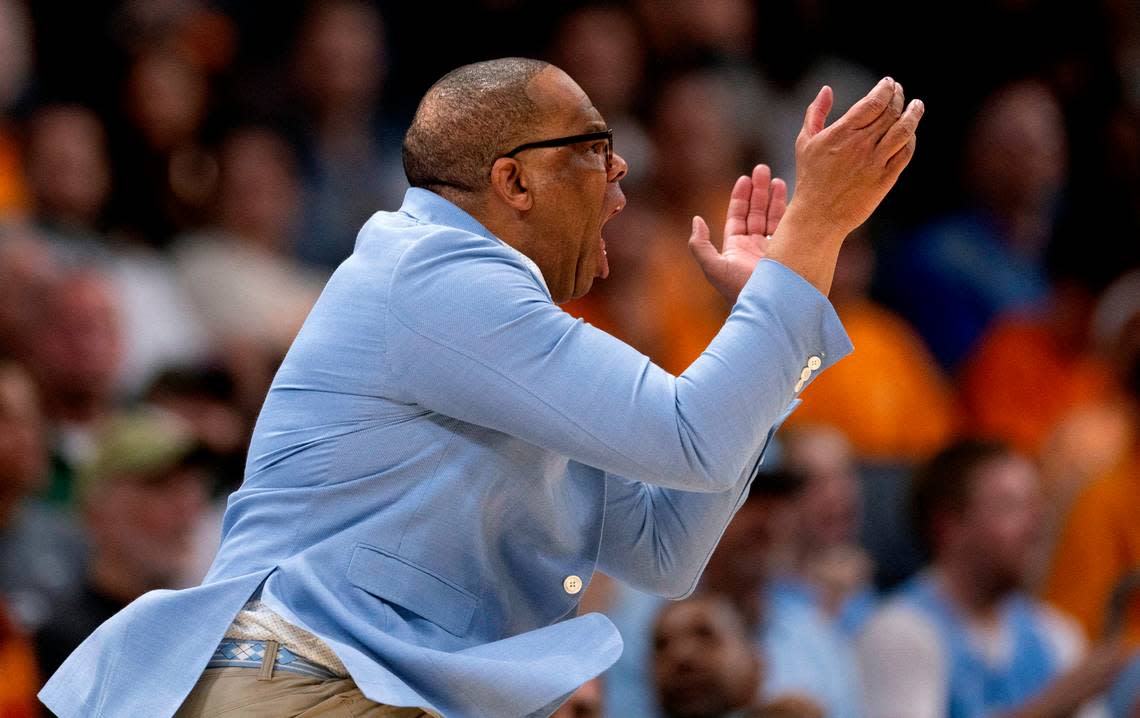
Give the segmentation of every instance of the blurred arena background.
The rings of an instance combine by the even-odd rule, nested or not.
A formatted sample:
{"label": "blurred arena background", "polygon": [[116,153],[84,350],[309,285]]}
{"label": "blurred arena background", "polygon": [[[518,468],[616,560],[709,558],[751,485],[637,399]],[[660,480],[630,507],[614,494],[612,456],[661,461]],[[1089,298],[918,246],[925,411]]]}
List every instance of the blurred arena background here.
{"label": "blurred arena background", "polygon": [[[351,252],[357,228],[375,211],[397,209],[404,193],[400,141],[421,94],[444,72],[466,62],[515,54],[551,60],[577,79],[610,124],[631,172],[623,183],[630,205],[606,230],[612,275],[565,309],[625,340],[674,373],[682,372],[714,335],[730,309],[705,282],[685,247],[692,215],[702,214],[718,232],[734,178],[764,161],[794,189],[794,141],[808,103],[824,83],[836,90],[835,119],[885,74],[927,104],[916,157],[883,207],[844,247],[832,295],[857,352],[804,393],[805,402],[781,432],[773,477],[753,502],[766,509],[752,531],[728,537],[713,562],[747,564],[770,609],[729,625],[764,657],[753,691],[800,697],[770,715],[861,715],[860,634],[888,592],[916,573],[926,560],[909,518],[914,469],[964,436],[1000,439],[1032,462],[1037,495],[1024,588],[1067,614],[1094,649],[1114,634],[1140,639],[1140,605],[1127,590],[1140,562],[1140,132],[1140,7],[1134,0],[965,2],[710,0],[392,2],[267,0],[0,1],[0,718],[40,715],[32,696],[55,667],[99,622],[148,589],[196,584],[212,559],[227,494],[241,482],[245,446],[268,382],[329,273]],[[565,710],[621,718],[658,715],[650,634],[658,605],[606,581],[594,581],[586,605],[609,614],[624,632],[627,656]]]}

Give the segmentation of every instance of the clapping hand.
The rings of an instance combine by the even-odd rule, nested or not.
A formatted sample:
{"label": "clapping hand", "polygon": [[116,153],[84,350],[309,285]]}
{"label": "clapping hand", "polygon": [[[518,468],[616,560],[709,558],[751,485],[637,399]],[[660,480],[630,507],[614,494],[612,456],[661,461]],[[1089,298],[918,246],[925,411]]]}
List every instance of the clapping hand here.
{"label": "clapping hand", "polygon": [[770,239],[787,207],[787,185],[782,179],[772,178],[770,168],[761,164],[755,167],[751,176],[740,176],[734,186],[727,211],[722,245],[719,249],[711,242],[709,227],[703,218],[694,216],[689,247],[707,279],[730,303],[734,302],[759,260],[766,255]]}
{"label": "clapping hand", "polygon": [[734,187],[727,216],[724,241],[719,250],[710,242],[708,225],[699,217],[694,218],[689,246],[710,283],[733,303],[761,258],[768,257],[795,271],[824,294],[829,291],[840,246],[847,234],[865,221],[892,187],[913,156],[916,145],[916,131],[925,109],[921,100],[906,103],[902,85],[886,77],[840,118],[828,126],[827,117],[834,103],[831,88],[824,86],[806,111],[804,123],[796,142],[796,198],[789,206],[785,182],[771,178],[769,168],[759,164],[750,177],[741,177]]}

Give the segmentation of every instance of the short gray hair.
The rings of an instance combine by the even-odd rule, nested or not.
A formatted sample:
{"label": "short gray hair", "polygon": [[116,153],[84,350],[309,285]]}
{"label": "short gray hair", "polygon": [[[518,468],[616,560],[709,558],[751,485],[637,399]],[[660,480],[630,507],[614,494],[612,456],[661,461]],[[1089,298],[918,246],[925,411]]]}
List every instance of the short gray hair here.
{"label": "short gray hair", "polygon": [[438,191],[446,187],[466,192],[480,191],[488,185],[491,166],[499,156],[525,140],[525,134],[539,122],[537,107],[526,93],[527,86],[534,77],[549,66],[547,62],[523,58],[504,58],[462,66],[446,74],[429,89],[421,101],[403,143],[403,165],[410,186]]}

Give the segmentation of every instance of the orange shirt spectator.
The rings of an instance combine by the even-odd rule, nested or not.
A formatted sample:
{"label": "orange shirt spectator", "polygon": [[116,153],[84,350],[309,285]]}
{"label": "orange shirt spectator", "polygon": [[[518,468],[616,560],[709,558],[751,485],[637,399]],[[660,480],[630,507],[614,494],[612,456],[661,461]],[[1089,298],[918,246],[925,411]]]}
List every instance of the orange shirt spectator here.
{"label": "orange shirt spectator", "polygon": [[32,650],[28,642],[13,626],[4,612],[0,610],[0,718],[31,718],[41,715],[38,702],[35,696],[40,686],[40,681]]}
{"label": "orange shirt spectator", "polygon": [[18,144],[11,134],[0,128],[0,217],[4,217],[21,214],[26,210],[27,202],[26,190],[22,166],[22,161]]}
{"label": "orange shirt spectator", "polygon": [[[1107,605],[1114,586],[1125,574],[1140,567],[1140,452],[1136,452],[1131,460],[1090,485],[1081,493],[1068,516],[1055,551],[1044,591],[1045,599],[1078,620],[1090,638],[1099,638],[1105,630]],[[1140,600],[1131,600],[1126,616],[1125,635],[1131,645],[1140,646]]]}
{"label": "orange shirt spectator", "polygon": [[805,403],[788,419],[788,425],[829,425],[841,430],[853,444],[856,454],[863,458],[917,460],[925,458],[944,445],[956,428],[957,413],[952,392],[933,359],[914,331],[898,316],[866,299],[854,298],[837,306],[837,311],[856,349],[854,353],[820,377],[801,393]]}
{"label": "orange shirt spectator", "polygon": [[963,369],[962,390],[964,404],[975,432],[1005,439],[1027,454],[1037,456],[1045,437],[1056,423],[1071,410],[1108,399],[1113,385],[1109,368],[1085,351],[1065,346],[1044,321],[1019,318],[1002,321],[982,341]]}

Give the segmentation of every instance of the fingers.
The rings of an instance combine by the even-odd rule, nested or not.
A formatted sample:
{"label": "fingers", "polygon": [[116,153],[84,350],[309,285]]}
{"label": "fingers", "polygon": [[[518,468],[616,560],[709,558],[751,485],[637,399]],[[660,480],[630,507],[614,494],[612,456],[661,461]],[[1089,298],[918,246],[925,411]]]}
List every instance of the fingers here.
{"label": "fingers", "polygon": [[775,233],[778,224],[786,211],[788,202],[788,190],[786,182],[779,178],[774,178],[771,183],[771,198],[769,202],[767,224],[764,233],[769,236]]}
{"label": "fingers", "polygon": [[744,174],[736,182],[732,191],[726,215],[724,235],[729,236],[747,234],[749,208],[750,206],[753,187],[753,180]]}
{"label": "fingers", "polygon": [[806,111],[804,123],[801,134],[810,139],[814,135],[823,130],[827,116],[830,112],[833,104],[833,95],[831,87],[824,85]]}
{"label": "fingers", "polygon": [[912,134],[904,147],[890,157],[886,164],[886,169],[893,177],[897,177],[907,165],[913,156],[916,145],[916,136]]}
{"label": "fingers", "polygon": [[875,142],[879,141],[893,126],[904,112],[905,98],[902,83],[896,82],[894,91],[887,109],[868,126],[867,130]]}
{"label": "fingers", "polygon": [[862,129],[871,124],[889,108],[894,92],[896,83],[889,77],[884,77],[875,87],[836,122],[852,129]]}
{"label": "fingers", "polygon": [[924,104],[921,100],[915,99],[909,105],[904,113],[890,128],[879,142],[876,148],[876,153],[880,160],[889,165],[898,153],[904,150],[909,146],[912,152],[917,127],[924,112]]}
{"label": "fingers", "polygon": [[[752,187],[749,206],[747,214],[747,234],[765,234],[768,220],[769,199],[771,179],[771,170],[767,165],[761,164],[754,168],[751,180]],[[726,236],[730,236],[726,231]]]}
{"label": "fingers", "polygon": [[694,216],[692,223],[692,231],[688,244],[690,250],[698,264],[707,274],[712,264],[719,259],[720,254],[711,242],[709,229],[702,217]]}

